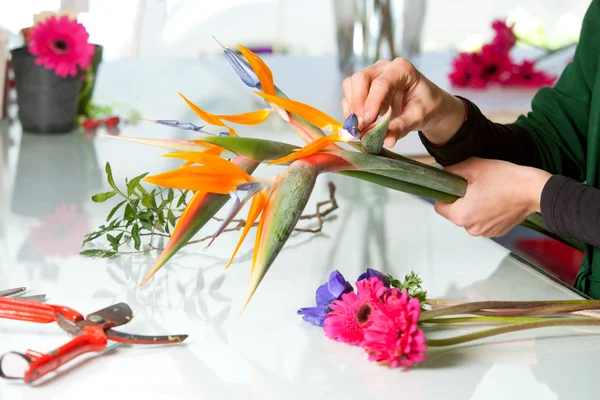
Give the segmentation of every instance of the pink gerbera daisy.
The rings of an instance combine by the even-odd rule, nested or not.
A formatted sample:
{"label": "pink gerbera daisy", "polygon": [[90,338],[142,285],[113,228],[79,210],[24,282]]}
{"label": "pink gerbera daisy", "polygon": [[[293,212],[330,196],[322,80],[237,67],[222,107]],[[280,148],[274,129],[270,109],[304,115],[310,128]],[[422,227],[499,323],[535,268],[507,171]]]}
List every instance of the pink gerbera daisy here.
{"label": "pink gerbera daisy", "polygon": [[364,337],[361,345],[369,355],[369,360],[389,365],[394,368],[400,366],[409,366],[426,358],[424,352],[427,348],[423,331],[417,328],[421,309],[420,302],[415,298],[409,298],[407,291],[401,292],[397,289],[391,289],[381,296],[381,301],[375,305],[371,312],[369,325],[364,328],[363,333]]}
{"label": "pink gerbera daisy", "polygon": [[371,324],[370,315],[375,303],[379,301],[379,296],[388,289],[380,279],[376,277],[367,279],[356,282],[358,293],[351,292],[343,294],[340,300],[333,301],[329,306],[331,310],[327,315],[324,325],[325,336],[346,343],[356,345],[360,344],[363,339],[363,330]]}
{"label": "pink gerbera daisy", "polygon": [[30,42],[29,46],[29,50],[32,55],[37,56],[36,64],[43,65],[47,69],[55,71],[56,75],[61,77],[74,76],[78,75],[78,67],[85,70],[89,67],[94,54],[94,45],[88,42],[89,35],[84,26],[67,16],[58,17],[51,17],[37,24],[31,31],[29,38]]}

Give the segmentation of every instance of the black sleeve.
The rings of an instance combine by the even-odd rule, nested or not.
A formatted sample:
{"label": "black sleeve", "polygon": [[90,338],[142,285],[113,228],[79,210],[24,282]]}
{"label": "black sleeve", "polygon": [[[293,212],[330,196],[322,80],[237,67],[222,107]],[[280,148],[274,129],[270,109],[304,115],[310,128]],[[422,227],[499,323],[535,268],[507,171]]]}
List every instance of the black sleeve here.
{"label": "black sleeve", "polygon": [[594,188],[570,178],[558,175],[553,175],[544,187],[541,197],[541,210],[545,227],[550,231],[566,237],[577,239],[595,247],[600,247],[600,189]]}
{"label": "black sleeve", "polygon": [[[542,168],[532,140],[528,132],[519,126],[511,124],[498,124],[488,120],[472,102],[461,98],[465,102],[467,109],[467,119],[449,142],[441,146],[436,146],[429,142],[423,134],[419,132],[422,143],[440,165],[446,166],[458,163],[472,157],[503,160],[520,165]],[[562,236],[575,239],[600,248],[600,189],[594,188],[565,176],[553,175],[544,187],[541,196],[541,212],[546,229]]]}
{"label": "black sleeve", "polygon": [[503,160],[517,164],[539,168],[540,164],[531,136],[524,128],[511,124],[500,124],[492,122],[484,116],[476,105],[464,98],[457,96],[465,102],[467,109],[466,120],[449,142],[442,146],[436,146],[429,142],[422,132],[419,132],[420,139],[427,150],[441,166],[446,166],[458,163],[472,157]]}

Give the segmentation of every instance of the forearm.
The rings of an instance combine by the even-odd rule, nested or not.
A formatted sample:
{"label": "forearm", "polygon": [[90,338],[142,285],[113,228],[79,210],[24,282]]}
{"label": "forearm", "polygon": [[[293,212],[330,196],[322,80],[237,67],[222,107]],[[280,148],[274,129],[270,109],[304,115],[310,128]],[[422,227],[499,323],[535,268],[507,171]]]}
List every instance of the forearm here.
{"label": "forearm", "polygon": [[436,160],[439,164],[446,166],[458,163],[472,157],[501,160],[511,162],[515,164],[539,168],[540,164],[533,140],[527,131],[522,127],[511,124],[505,125],[492,122],[483,115],[476,105],[463,98],[466,108],[465,120],[447,142],[441,145],[431,138],[430,132],[419,132],[420,138],[427,150]]}
{"label": "forearm", "polygon": [[569,178],[554,174],[545,185],[541,194],[540,207],[545,226],[550,231],[566,237],[572,238],[596,247],[600,247],[600,189],[594,188]]}

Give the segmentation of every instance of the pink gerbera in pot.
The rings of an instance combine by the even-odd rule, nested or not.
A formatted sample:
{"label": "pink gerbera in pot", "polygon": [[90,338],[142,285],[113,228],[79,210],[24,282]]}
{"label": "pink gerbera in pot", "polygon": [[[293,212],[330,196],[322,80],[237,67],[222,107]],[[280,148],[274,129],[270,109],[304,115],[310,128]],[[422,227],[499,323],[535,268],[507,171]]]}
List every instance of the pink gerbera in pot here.
{"label": "pink gerbera in pot", "polygon": [[94,53],[94,45],[88,42],[89,35],[84,26],[75,20],[65,16],[57,17],[53,16],[37,24],[31,31],[29,38],[29,50],[32,55],[36,56],[36,64],[41,65],[50,70],[54,70],[55,74],[61,77],[74,76],[78,75],[78,67],[84,70],[90,66]]}

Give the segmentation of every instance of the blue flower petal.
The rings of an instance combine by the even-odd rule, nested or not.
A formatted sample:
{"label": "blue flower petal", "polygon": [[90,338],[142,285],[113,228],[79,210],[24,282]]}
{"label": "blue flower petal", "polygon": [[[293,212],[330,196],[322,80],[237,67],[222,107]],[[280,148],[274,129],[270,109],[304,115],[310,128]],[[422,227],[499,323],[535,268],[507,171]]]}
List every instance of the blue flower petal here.
{"label": "blue flower petal", "polygon": [[367,268],[366,272],[360,275],[357,280],[358,281],[375,277],[382,281],[383,285],[389,288],[390,286],[390,280],[388,276],[376,270],[369,268]]}
{"label": "blue flower petal", "polygon": [[342,294],[352,291],[352,287],[349,282],[347,282],[343,276],[339,271],[335,270],[336,271],[331,272],[328,282],[328,287],[330,292],[334,299],[338,299]]}
{"label": "blue flower petal", "polygon": [[353,113],[352,113],[345,120],[343,128],[353,136],[356,137],[360,137],[360,132],[358,129],[358,120],[357,116]]}
{"label": "blue flower petal", "polygon": [[324,326],[324,322],[327,315],[327,306],[320,306],[316,307],[311,307],[303,308],[299,309],[297,313],[302,316],[304,320],[318,326]]}
{"label": "blue flower petal", "polygon": [[328,283],[326,283],[318,287],[316,294],[316,302],[318,306],[326,306],[332,301],[336,299],[336,297],[332,295],[332,294],[329,289]]}
{"label": "blue flower petal", "polygon": [[224,51],[225,56],[236,73],[245,84],[250,87],[258,89],[260,86],[260,82],[257,76],[251,67],[238,56],[232,49],[226,48]]}

